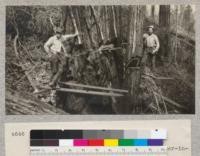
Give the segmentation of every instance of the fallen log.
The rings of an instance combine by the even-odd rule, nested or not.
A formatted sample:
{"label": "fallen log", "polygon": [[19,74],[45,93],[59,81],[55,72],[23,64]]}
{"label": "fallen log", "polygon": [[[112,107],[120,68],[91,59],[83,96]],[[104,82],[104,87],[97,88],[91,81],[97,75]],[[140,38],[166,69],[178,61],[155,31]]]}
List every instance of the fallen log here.
{"label": "fallen log", "polygon": [[153,92],[153,93],[163,98],[163,100],[164,100],[169,103],[177,107],[184,109],[187,109],[185,107],[180,104],[179,104],[176,102],[170,99],[169,98],[162,95],[154,91]]}
{"label": "fallen log", "polygon": [[[101,96],[121,97],[125,95],[117,93],[102,92],[98,91],[85,90],[79,89],[78,89],[62,88],[57,87],[57,88],[54,89],[57,91],[66,92],[78,94],[94,95]],[[44,90],[41,91],[45,91],[52,90],[52,88],[47,86],[41,86],[39,87]],[[37,95],[37,92],[36,93]]]}
{"label": "fallen log", "polygon": [[59,83],[70,86],[81,87],[91,89],[101,90],[110,91],[119,92],[124,93],[128,93],[128,90],[118,89],[108,87],[110,88],[108,88],[96,86],[89,85],[79,84],[74,83],[70,82],[59,82]]}
{"label": "fallen log", "polygon": [[6,89],[6,99],[5,97],[6,110],[7,114],[12,115],[22,114],[25,115],[42,115],[49,114],[47,115],[54,114],[68,114],[60,109],[55,107],[51,105],[41,101],[35,97],[33,95],[26,92],[21,92],[15,91],[11,89]]}
{"label": "fallen log", "polygon": [[113,97],[111,96],[116,97],[120,97],[125,96],[123,94],[113,93],[104,92],[90,91],[85,90],[75,89],[61,88],[55,89],[58,91],[67,92],[81,94],[95,95],[100,96],[110,96]]}

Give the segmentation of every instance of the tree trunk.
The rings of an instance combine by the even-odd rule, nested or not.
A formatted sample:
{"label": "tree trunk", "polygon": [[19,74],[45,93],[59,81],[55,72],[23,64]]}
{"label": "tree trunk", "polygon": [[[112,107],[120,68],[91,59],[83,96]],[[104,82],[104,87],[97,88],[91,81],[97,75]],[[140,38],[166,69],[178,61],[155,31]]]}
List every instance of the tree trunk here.
{"label": "tree trunk", "polygon": [[118,37],[117,32],[116,20],[115,9],[114,11],[114,6],[111,6],[112,12],[112,20],[113,18],[112,22],[113,20],[113,25],[114,37],[117,38]]}
{"label": "tree trunk", "polygon": [[128,46],[127,52],[128,52],[127,56],[127,60],[129,60],[133,55],[135,51],[136,43],[136,22],[137,18],[136,20],[137,14],[137,6],[130,6],[129,15],[130,15],[129,22],[129,29]]}
{"label": "tree trunk", "polygon": [[170,51],[169,44],[170,44],[169,40],[170,41],[169,35],[170,25],[170,5],[160,5],[159,15],[159,19],[160,33],[159,33],[160,35],[158,36],[160,40],[160,51],[159,53],[163,63],[164,59],[164,58],[168,56]]}
{"label": "tree trunk", "polygon": [[154,22],[155,20],[155,6],[153,4],[151,7],[151,17]]}
{"label": "tree trunk", "polygon": [[100,37],[100,42],[101,44],[104,40],[104,36],[98,21],[97,18],[96,12],[95,11],[94,6],[90,6],[91,12],[94,19],[96,25],[97,31]]}
{"label": "tree trunk", "polygon": [[129,30],[129,35],[128,42],[129,40],[128,46],[128,50],[127,48],[128,54],[127,60],[130,60],[131,58],[131,57],[139,55],[140,57],[142,54],[142,47],[143,43],[142,38],[143,30],[143,26],[144,12],[143,14],[144,7],[142,6],[131,6],[130,9]]}
{"label": "tree trunk", "polygon": [[109,14],[108,9],[109,11],[108,6],[104,6],[105,8],[105,28],[106,36],[106,40],[110,40],[110,36],[109,23],[109,19],[110,21],[108,14]]}
{"label": "tree trunk", "polygon": [[159,25],[160,27],[164,27],[169,28],[170,24],[170,5],[160,5],[159,16]]}
{"label": "tree trunk", "polygon": [[[127,58],[128,56],[127,60],[131,60],[132,57],[138,56],[142,56],[143,43],[142,39],[143,29],[143,23],[144,15],[143,10],[144,12],[144,6],[131,6],[129,12],[130,17],[129,22],[130,20],[129,27],[129,37],[128,39],[129,43],[127,51],[128,53]],[[129,110],[133,110],[133,112],[136,112],[136,110],[138,103],[138,94],[140,82],[141,72],[140,67],[128,67],[127,72],[127,81],[129,85],[129,90],[131,94],[131,98],[130,96],[132,102],[130,106],[129,104]]]}

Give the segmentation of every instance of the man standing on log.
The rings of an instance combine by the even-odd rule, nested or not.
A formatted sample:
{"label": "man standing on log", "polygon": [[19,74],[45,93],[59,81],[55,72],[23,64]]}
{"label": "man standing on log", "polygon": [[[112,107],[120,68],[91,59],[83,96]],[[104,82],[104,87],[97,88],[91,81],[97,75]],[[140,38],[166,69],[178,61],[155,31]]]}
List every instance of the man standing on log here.
{"label": "man standing on log", "polygon": [[143,61],[141,62],[143,62],[145,66],[150,64],[150,65],[153,71],[154,69],[155,71],[156,55],[160,47],[159,38],[158,40],[157,34],[156,36],[153,32],[154,26],[151,25],[151,26],[146,27],[148,28],[148,32],[143,35],[144,49]]}
{"label": "man standing on log", "polygon": [[63,29],[59,27],[55,29],[55,35],[49,38],[47,42],[45,43],[44,48],[46,52],[47,52],[49,57],[51,70],[52,74],[50,80],[49,86],[54,87],[55,87],[57,82],[59,78],[63,72],[63,70],[66,65],[67,61],[66,59],[70,57],[70,56],[69,52],[66,51],[64,45],[62,44],[68,40],[68,39],[73,38],[77,36],[78,36],[78,31],[76,30],[75,34],[69,34],[63,35]]}

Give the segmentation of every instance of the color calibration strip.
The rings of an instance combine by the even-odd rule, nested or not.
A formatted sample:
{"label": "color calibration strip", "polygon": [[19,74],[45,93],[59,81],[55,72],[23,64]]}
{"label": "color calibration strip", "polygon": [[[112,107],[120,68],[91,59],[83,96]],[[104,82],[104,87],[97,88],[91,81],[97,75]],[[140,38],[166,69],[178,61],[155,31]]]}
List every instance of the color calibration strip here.
{"label": "color calibration strip", "polygon": [[157,129],[153,130],[32,130],[30,137],[30,156],[67,156],[65,155],[74,156],[167,156],[167,147],[163,145],[166,138],[167,140],[167,131],[164,129]]}
{"label": "color calibration strip", "polygon": [[167,137],[167,131],[163,129],[157,129],[153,130],[101,130],[63,130],[65,131],[59,130],[32,130],[31,133],[31,140],[30,145],[33,146],[64,146],[68,147],[81,146],[131,146],[163,146],[164,142],[164,141]]}
{"label": "color calibration strip", "polygon": [[86,139],[70,139],[54,140],[48,139],[50,140],[31,140],[31,146],[64,146],[68,147],[79,146],[163,146],[164,142],[164,140],[162,139],[90,139],[92,140]]}

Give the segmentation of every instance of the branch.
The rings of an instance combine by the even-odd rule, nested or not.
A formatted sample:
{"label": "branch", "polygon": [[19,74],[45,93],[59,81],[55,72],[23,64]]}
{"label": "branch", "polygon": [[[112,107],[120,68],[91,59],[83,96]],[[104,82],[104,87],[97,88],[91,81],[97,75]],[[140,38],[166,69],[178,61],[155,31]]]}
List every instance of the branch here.
{"label": "branch", "polygon": [[49,19],[55,33],[55,29],[56,27],[53,22],[51,17],[50,15]]}
{"label": "branch", "polygon": [[145,73],[143,74],[146,75],[142,77],[145,78],[145,76],[147,76],[151,77],[155,79],[162,80],[173,80],[175,78],[167,77],[156,77],[156,76]]}
{"label": "branch", "polygon": [[17,50],[17,43],[18,37],[19,35],[18,30],[16,27],[17,33],[17,34],[14,39],[14,51],[17,58],[19,62],[19,64],[21,67],[24,72],[25,70],[25,74],[28,80],[35,91],[37,91],[38,90],[36,86],[32,80],[32,79],[26,70],[26,69],[22,63],[19,57],[19,54]]}
{"label": "branch", "polygon": [[[69,11],[70,11],[70,14],[75,31],[75,32],[78,32],[78,27],[77,27],[76,19],[75,19],[71,6],[69,6]],[[78,44],[82,44],[81,39],[80,39],[80,36],[78,35]],[[79,34],[79,33],[78,33]]]}

